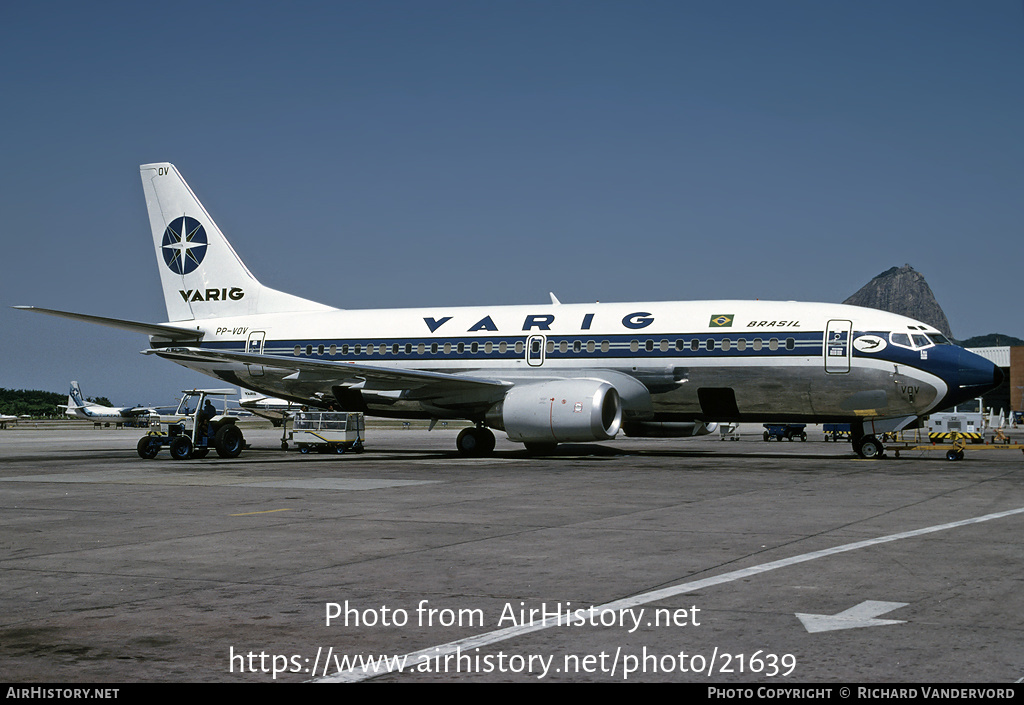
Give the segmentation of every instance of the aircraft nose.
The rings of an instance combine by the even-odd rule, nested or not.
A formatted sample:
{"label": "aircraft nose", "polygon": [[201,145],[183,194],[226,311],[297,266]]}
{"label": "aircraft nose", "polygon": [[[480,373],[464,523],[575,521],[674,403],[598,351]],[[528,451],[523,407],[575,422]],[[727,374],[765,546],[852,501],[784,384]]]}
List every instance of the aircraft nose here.
{"label": "aircraft nose", "polygon": [[985,358],[965,350],[961,349],[958,362],[959,385],[961,389],[970,388],[977,394],[981,394],[996,388],[1002,383],[1004,376],[1000,368]]}

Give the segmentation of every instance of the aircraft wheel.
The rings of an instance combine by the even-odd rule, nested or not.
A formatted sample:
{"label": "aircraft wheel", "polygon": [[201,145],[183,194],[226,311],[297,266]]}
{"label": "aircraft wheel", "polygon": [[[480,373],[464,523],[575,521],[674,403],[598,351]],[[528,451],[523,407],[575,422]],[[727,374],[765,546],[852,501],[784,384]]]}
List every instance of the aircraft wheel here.
{"label": "aircraft wheel", "polygon": [[137,451],[140,457],[144,459],[154,459],[158,453],[161,446],[159,442],[150,436],[144,436],[139,441],[137,445]]}
{"label": "aircraft wheel", "polygon": [[215,447],[219,456],[223,458],[234,458],[239,455],[244,446],[244,439],[242,433],[236,426],[230,424],[221,427],[216,433],[214,441]]}
{"label": "aircraft wheel", "polygon": [[186,460],[191,458],[193,453],[193,445],[191,439],[187,436],[177,436],[171,440],[169,447],[169,451],[172,458],[176,460]]}
{"label": "aircraft wheel", "polygon": [[289,447],[288,443],[286,442],[282,442],[281,445],[281,450],[283,451],[287,451]]}
{"label": "aircraft wheel", "polygon": [[875,436],[864,436],[856,447],[856,452],[861,458],[868,459],[876,459],[882,456],[884,449],[882,445]]}
{"label": "aircraft wheel", "polygon": [[479,457],[487,455],[492,452],[495,446],[495,438],[493,434],[489,429],[482,427],[471,427],[462,430],[459,434],[456,441],[457,448],[460,454],[469,457]]}

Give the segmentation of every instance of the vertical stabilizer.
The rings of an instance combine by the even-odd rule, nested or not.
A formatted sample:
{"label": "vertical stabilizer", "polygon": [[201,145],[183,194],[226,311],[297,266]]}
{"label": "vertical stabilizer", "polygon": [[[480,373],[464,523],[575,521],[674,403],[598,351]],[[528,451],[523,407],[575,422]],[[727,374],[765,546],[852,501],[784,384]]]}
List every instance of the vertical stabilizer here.
{"label": "vertical stabilizer", "polygon": [[248,270],[173,164],[155,163],[140,167],[158,265],[169,322],[254,314],[326,310],[330,307],[263,286]]}
{"label": "vertical stabilizer", "polygon": [[78,408],[82,408],[87,406],[77,381],[71,381],[67,406],[69,411]]}

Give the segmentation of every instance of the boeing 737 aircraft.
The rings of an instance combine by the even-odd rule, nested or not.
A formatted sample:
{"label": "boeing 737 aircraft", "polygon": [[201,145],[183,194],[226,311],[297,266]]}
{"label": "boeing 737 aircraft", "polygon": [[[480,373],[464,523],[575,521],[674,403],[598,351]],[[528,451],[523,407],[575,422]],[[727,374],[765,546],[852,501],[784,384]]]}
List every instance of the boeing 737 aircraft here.
{"label": "boeing 737 aircraft", "polygon": [[146,407],[125,407],[121,408],[104,406],[85,400],[77,381],[71,381],[67,405],[59,405],[65,408],[67,416],[97,421],[116,422],[131,422],[150,413],[150,409]]}
{"label": "boeing 737 aircraft", "polygon": [[474,425],[461,431],[455,444],[463,455],[485,455],[494,448],[494,428],[530,449],[547,450],[562,442],[606,441],[618,435],[683,437],[707,433],[713,422],[850,422],[854,449],[864,458],[882,454],[878,434],[904,429],[925,414],[976,397],[1000,383],[1002,373],[990,362],[950,343],[931,325],[885,312],[837,304],[735,300],[667,302],[567,304],[488,306],[349,311],[328,306],[265,287],[251,274],[172,163],[141,165],[141,173],[169,322],[152,324],[29,307],[36,311],[141,332],[150,336],[151,353],[236,385],[299,403],[393,417],[468,420]]}

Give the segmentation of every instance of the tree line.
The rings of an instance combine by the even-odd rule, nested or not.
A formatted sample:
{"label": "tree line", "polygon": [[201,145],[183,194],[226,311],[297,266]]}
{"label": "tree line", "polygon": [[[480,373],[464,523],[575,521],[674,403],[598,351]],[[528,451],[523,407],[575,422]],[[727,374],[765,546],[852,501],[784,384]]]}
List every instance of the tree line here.
{"label": "tree line", "polygon": [[[40,417],[46,416],[63,415],[63,410],[56,407],[60,404],[67,404],[67,394],[63,394],[36,390],[14,390],[0,387],[0,413],[10,415]],[[111,406],[112,404],[104,397],[88,398],[88,400],[102,405]]]}

